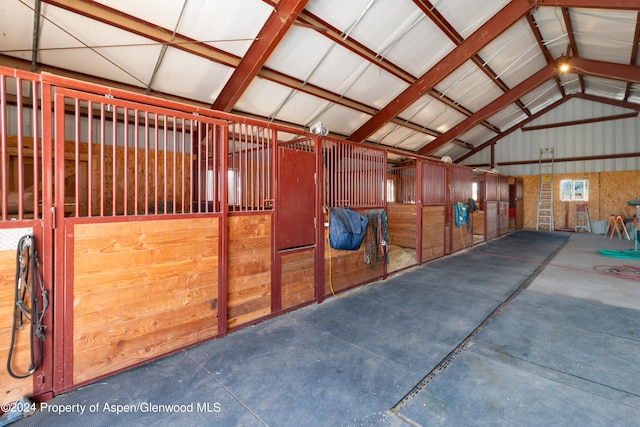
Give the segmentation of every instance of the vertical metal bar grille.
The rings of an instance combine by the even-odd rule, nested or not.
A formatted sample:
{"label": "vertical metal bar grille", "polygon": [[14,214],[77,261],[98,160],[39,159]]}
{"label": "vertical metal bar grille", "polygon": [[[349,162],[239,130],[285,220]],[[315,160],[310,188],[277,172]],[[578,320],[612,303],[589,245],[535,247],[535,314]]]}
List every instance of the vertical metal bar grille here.
{"label": "vertical metal bar grille", "polygon": [[41,209],[39,205],[41,201],[42,160],[41,155],[41,141],[39,137],[41,115],[38,108],[39,103],[40,85],[37,75],[30,73],[0,67],[0,220],[21,220],[41,217]]}
{"label": "vertical metal bar grille", "polygon": [[389,169],[388,174],[394,183],[394,202],[399,203],[412,204],[416,203],[416,166],[414,165],[408,166],[396,167]]}
{"label": "vertical metal bar grille", "polygon": [[429,161],[420,161],[422,168],[422,202],[424,206],[443,205],[446,203],[446,167],[444,163]]}
{"label": "vertical metal bar grille", "polygon": [[[196,120],[193,114],[141,104],[110,97],[107,101],[103,96],[78,92],[64,88],[57,88],[56,92],[65,108],[63,129],[57,133],[57,143],[65,145],[64,175],[65,217],[93,216],[166,215],[220,212],[220,163],[222,122],[204,116]],[[254,160],[243,165],[257,168],[258,162]],[[255,185],[254,181],[248,180],[248,185]]]}
{"label": "vertical metal bar grille", "polygon": [[262,211],[273,207],[272,179],[274,175],[272,157],[273,144],[275,131],[257,125],[231,122],[229,126],[229,135],[227,161],[227,177],[228,193],[227,198],[230,211],[244,212],[249,211]]}
{"label": "vertical metal bar grille", "polygon": [[324,205],[333,207],[340,206],[355,208],[363,208],[384,206],[384,180],[386,165],[386,157],[384,151],[358,146],[348,142],[332,140],[324,140],[322,151],[324,170],[324,178],[323,201]]}

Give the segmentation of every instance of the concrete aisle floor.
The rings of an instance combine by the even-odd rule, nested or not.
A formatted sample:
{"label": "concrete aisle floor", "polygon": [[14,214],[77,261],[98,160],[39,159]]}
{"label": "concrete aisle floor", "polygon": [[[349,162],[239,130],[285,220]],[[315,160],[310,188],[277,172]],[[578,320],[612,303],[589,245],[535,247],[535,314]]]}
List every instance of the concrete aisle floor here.
{"label": "concrete aisle floor", "polygon": [[640,265],[640,260],[613,259],[598,255],[596,249],[631,250],[634,242],[604,239],[602,235],[539,232],[524,230],[401,273],[342,296],[270,320],[57,397],[32,416],[14,423],[18,426],[97,425],[346,426],[582,425],[632,426],[640,419],[640,282],[596,273],[593,265]]}

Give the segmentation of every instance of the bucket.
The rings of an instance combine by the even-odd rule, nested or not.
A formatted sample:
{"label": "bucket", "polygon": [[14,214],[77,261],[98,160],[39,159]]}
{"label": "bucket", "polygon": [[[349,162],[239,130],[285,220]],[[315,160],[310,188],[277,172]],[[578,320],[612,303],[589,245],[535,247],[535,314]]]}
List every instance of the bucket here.
{"label": "bucket", "polygon": [[592,234],[604,234],[606,233],[607,223],[606,221],[591,221],[590,226],[591,224],[591,228]]}

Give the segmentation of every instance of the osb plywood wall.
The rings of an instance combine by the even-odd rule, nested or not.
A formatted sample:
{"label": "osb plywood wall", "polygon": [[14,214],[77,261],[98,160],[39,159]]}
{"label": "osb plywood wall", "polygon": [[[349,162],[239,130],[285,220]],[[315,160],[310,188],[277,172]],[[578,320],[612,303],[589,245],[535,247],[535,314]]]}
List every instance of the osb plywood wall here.
{"label": "osb plywood wall", "polygon": [[[575,219],[576,203],[587,203],[590,221],[607,221],[611,214],[620,214],[625,218],[632,218],[635,213],[635,208],[627,204],[627,200],[636,200],[640,195],[640,171],[625,171],[621,172],[602,172],[571,174],[555,174],[553,179],[554,203],[554,221],[556,229],[565,228],[573,229],[575,225]],[[524,228],[536,228],[536,223],[539,179],[538,175],[522,176],[524,184]],[[589,200],[585,202],[561,202],[559,197],[560,191],[560,181],[565,179],[576,180],[589,179]]]}

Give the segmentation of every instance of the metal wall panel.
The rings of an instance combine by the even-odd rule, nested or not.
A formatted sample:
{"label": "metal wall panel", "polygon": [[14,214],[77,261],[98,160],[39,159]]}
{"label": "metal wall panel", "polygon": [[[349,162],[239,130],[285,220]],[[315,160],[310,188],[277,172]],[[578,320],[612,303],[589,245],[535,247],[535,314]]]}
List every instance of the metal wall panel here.
{"label": "metal wall panel", "polygon": [[[611,155],[633,152],[640,152],[640,118],[631,118],[529,131],[517,131],[498,141],[495,147],[495,156],[496,166],[501,175],[521,176],[538,174],[539,149],[545,147],[554,147],[554,159]],[[570,121],[604,117],[631,112],[630,110],[601,103],[577,99],[573,99],[527,125],[532,126],[560,123]],[[556,161],[554,173],[562,173],[608,172],[640,169],[640,157],[585,160],[577,161]],[[488,148],[466,160],[463,164],[488,164],[490,160],[490,152]],[[518,162],[531,161],[533,163],[509,166],[501,166],[501,162]]]}

